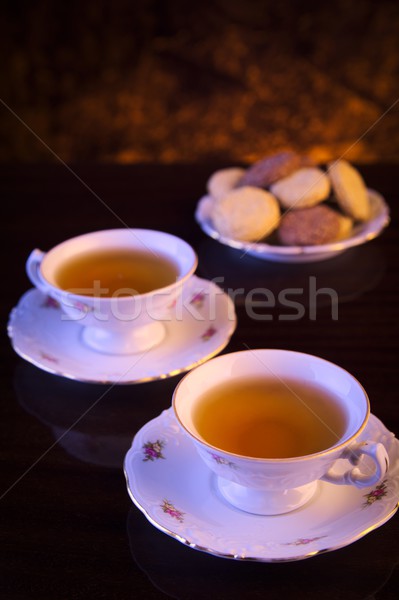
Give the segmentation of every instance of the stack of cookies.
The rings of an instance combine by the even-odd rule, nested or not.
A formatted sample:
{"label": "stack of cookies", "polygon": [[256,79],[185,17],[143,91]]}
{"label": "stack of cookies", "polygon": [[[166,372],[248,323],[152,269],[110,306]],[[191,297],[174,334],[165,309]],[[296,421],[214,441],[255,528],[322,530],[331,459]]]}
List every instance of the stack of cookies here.
{"label": "stack of cookies", "polygon": [[366,187],[360,173],[345,160],[339,160],[329,164],[325,170],[317,166],[308,158],[292,152],[284,152],[262,159],[246,169],[234,167],[217,171],[208,180],[207,187],[211,218],[215,228],[222,236],[232,239],[246,241],[262,241],[274,233],[280,243],[286,245],[315,245],[326,244],[346,238],[350,235],[354,222],[364,222],[370,218],[370,205]]}

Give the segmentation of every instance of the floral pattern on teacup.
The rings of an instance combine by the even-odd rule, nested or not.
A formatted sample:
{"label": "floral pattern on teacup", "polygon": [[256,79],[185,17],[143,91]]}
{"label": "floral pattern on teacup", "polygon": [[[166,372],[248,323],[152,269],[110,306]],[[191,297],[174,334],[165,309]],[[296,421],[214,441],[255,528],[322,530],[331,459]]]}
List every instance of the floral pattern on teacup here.
{"label": "floral pattern on teacup", "polygon": [[85,314],[86,314],[93,311],[93,308],[86,304],[80,301],[75,301],[72,305],[73,308]]}
{"label": "floral pattern on teacup", "polygon": [[367,499],[362,506],[367,507],[382,499],[386,495],[388,490],[387,485],[387,481],[385,480],[377,485],[373,490],[363,496]]}
{"label": "floral pattern on teacup", "polygon": [[158,439],[154,442],[147,441],[143,446],[144,457],[143,460],[145,462],[149,461],[153,461],[157,459],[165,459],[164,454],[163,456],[162,451],[165,445],[164,441]]}
{"label": "floral pattern on teacup", "polygon": [[212,326],[211,326],[201,335],[201,339],[204,341],[207,341],[213,337],[213,335],[218,331]]}
{"label": "floral pattern on teacup", "polygon": [[238,468],[236,464],[231,461],[229,461],[223,457],[218,454],[212,452],[208,452],[212,458],[218,465],[222,465],[226,466],[230,468],[236,469]]}
{"label": "floral pattern on teacup", "polygon": [[60,308],[60,303],[56,300],[50,296],[46,296],[42,305],[43,308],[52,308],[56,309]]}
{"label": "floral pattern on teacup", "polygon": [[183,517],[185,513],[177,509],[169,500],[166,499],[165,498],[160,506],[164,513],[169,515],[181,523],[185,522],[184,521],[184,517]]}

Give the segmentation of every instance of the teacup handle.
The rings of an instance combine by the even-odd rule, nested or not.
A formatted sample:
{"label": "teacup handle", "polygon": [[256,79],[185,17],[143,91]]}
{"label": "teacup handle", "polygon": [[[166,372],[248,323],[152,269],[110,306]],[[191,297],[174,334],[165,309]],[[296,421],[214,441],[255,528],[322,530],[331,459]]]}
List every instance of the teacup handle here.
{"label": "teacup handle", "polygon": [[40,266],[45,254],[45,253],[38,249],[34,249],[31,253],[28,258],[26,264],[26,272],[33,285],[37,288],[44,293],[48,293],[48,286],[41,276],[40,271]]}
{"label": "teacup handle", "polygon": [[333,467],[320,479],[334,484],[343,485],[353,485],[358,488],[362,488],[372,486],[377,483],[384,477],[389,465],[389,458],[383,443],[367,442],[354,443],[346,448],[340,458],[347,458],[352,465],[357,465],[362,455],[367,455],[374,461],[375,469],[372,474],[362,473],[358,467],[348,470],[342,474],[334,473]]}

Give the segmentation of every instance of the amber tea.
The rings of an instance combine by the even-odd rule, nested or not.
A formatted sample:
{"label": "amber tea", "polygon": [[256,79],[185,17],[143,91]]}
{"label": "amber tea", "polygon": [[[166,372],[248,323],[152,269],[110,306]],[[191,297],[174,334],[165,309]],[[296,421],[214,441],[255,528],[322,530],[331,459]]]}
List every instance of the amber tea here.
{"label": "amber tea", "polygon": [[175,263],[163,255],[129,248],[113,248],[115,249],[94,250],[80,253],[66,260],[58,269],[55,277],[58,287],[74,293],[90,296],[100,295],[106,297],[110,297],[114,295],[125,296],[147,293],[167,286],[174,283],[178,276],[178,269]]}
{"label": "amber tea", "polygon": [[208,443],[222,450],[245,456],[259,458],[287,458],[304,456],[322,451],[336,444],[345,432],[347,419],[344,410],[332,393],[322,388],[305,382],[264,378],[245,378],[218,385],[202,395],[194,408],[193,421],[198,433]]}

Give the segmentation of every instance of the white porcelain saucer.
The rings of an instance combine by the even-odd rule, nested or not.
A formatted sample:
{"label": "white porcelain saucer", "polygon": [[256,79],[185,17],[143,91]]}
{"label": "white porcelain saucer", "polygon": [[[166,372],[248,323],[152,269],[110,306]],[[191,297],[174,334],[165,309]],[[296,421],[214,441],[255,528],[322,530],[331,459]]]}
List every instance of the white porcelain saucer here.
{"label": "white porcelain saucer", "polygon": [[397,511],[399,496],[399,442],[375,416],[371,416],[367,427],[360,438],[384,442],[390,458],[390,467],[385,480],[373,488],[360,490],[350,486],[339,486],[319,481],[317,493],[308,504],[290,513],[278,516],[261,516],[245,513],[230,506],[218,493],[213,475],[207,468],[186,436],[181,431],[170,408],[147,424],[136,434],[131,448],[125,458],[124,468],[130,497],[153,525],[189,547],[225,558],[271,562],[303,559],[350,544],[386,522]]}
{"label": "white porcelain saucer", "polygon": [[209,281],[193,276],[185,286],[179,310],[171,310],[170,320],[165,322],[166,336],[159,346],[141,354],[123,355],[110,355],[96,352],[82,342],[82,326],[77,322],[62,320],[62,311],[56,303],[34,288],[22,296],[18,304],[11,312],[8,325],[8,333],[15,351],[22,357],[45,371],[72,379],[88,382],[130,384],[166,378],[189,370],[219,353],[227,344],[236,327],[236,319],[233,302],[218,286]]}
{"label": "white porcelain saucer", "polygon": [[248,254],[258,258],[275,262],[302,263],[320,261],[330,259],[351,248],[365,243],[377,237],[390,222],[389,208],[382,196],[375,190],[367,189],[372,215],[371,219],[366,222],[355,225],[350,236],[344,240],[322,245],[304,246],[286,246],[263,242],[247,242],[224,237],[215,228],[212,222],[211,211],[212,201],[209,196],[205,196],[199,200],[195,214],[195,219],[203,231],[212,238],[225,245],[241,250],[243,254]]}

